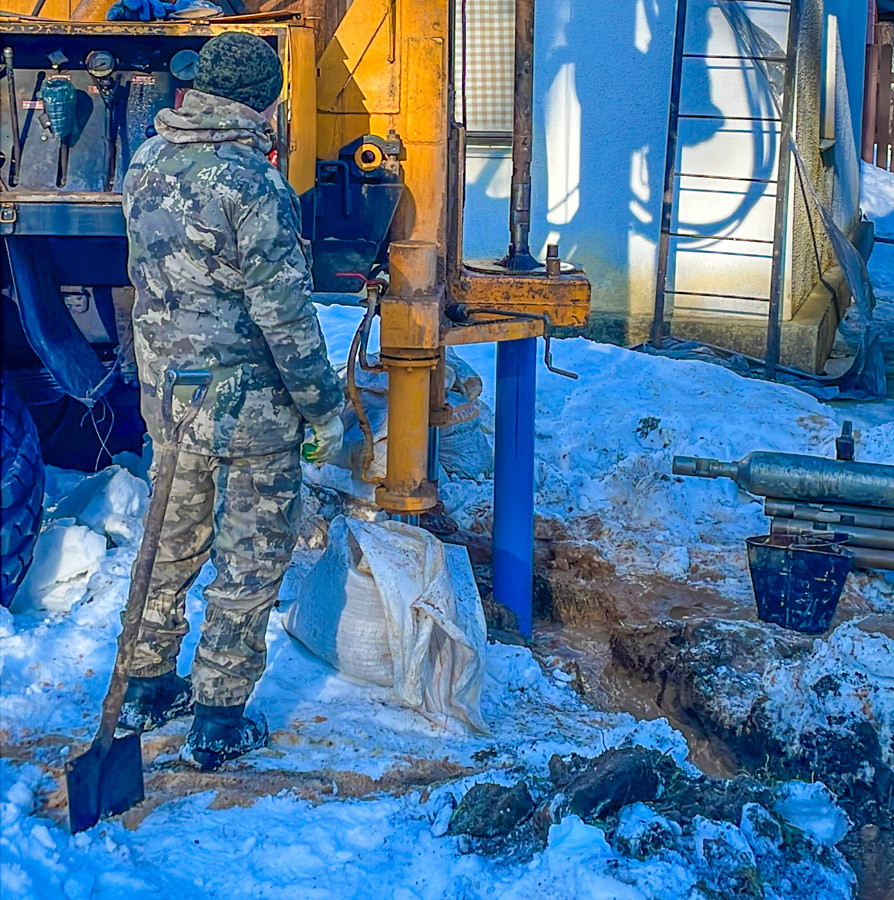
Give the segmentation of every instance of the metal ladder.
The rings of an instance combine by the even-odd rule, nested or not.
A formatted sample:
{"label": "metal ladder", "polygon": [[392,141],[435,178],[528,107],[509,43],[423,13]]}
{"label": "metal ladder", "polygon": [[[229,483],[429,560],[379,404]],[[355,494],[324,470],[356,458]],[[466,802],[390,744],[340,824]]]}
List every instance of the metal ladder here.
{"label": "metal ladder", "polygon": [[[787,45],[784,56],[724,55],[686,52],[688,5],[694,0],[678,0],[668,123],[654,316],[651,333],[651,343],[658,348],[662,347],[666,296],[680,295],[714,297],[731,300],[760,301],[767,303],[767,337],[765,361],[766,377],[774,379],[780,356],[780,315],[782,299],[789,173],[791,160],[790,143],[794,102],[794,87],[801,6],[801,0],[752,0],[750,7],[782,7],[788,9]],[[779,123],[779,154],[775,178],[752,178],[745,176],[721,176],[709,173],[678,170],[678,124],[686,119]],[[773,235],[764,240],[723,235],[692,234],[673,229],[680,178],[714,179],[775,185],[775,207]],[[704,115],[680,110],[686,98],[680,97],[685,59],[702,59],[707,65],[714,61],[749,63],[783,63],[784,82],[780,110],[774,101],[773,108],[780,115],[771,117],[747,116]],[[669,262],[679,240],[689,238],[695,240],[747,241],[752,244],[772,244],[772,256],[769,297],[758,297],[719,292],[678,290],[668,283]],[[739,0],[711,0],[709,5],[721,8],[723,3],[737,3]],[[678,239],[672,249],[671,238]]]}

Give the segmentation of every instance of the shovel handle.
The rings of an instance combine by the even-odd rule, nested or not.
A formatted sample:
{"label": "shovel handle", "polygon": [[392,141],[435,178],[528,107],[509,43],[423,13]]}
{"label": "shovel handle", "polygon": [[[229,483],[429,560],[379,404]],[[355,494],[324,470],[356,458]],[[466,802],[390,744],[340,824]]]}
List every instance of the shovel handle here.
{"label": "shovel handle", "polygon": [[[162,402],[162,428],[163,440],[156,450],[156,474],[142,539],[133,569],[132,579],[123,618],[123,627],[118,639],[118,650],[109,686],[103,704],[101,720],[94,742],[106,753],[111,746],[123,702],[137,641],[166,511],[173,484],[182,434],[196,416],[207,394],[211,381],[211,374],[205,371],[182,371],[170,369],[166,372]],[[173,418],[173,390],[178,385],[193,386],[195,390],[183,416],[176,423]]]}

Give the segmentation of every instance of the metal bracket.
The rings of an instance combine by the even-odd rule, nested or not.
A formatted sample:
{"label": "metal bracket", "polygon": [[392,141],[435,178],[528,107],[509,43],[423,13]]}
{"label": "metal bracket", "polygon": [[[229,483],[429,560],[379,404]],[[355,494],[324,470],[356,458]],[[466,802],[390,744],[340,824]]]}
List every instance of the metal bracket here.
{"label": "metal bracket", "polygon": [[16,205],[11,203],[2,203],[0,206],[0,234],[7,235],[15,233],[15,227],[18,216],[18,210]]}
{"label": "metal bracket", "polygon": [[446,316],[455,322],[468,321],[471,315],[499,316],[517,320],[531,320],[543,322],[544,354],[543,358],[544,364],[548,371],[576,380],[580,377],[577,373],[566,370],[554,365],[552,361],[551,338],[552,322],[547,314],[505,310],[481,307],[470,308],[463,303],[446,309]]}

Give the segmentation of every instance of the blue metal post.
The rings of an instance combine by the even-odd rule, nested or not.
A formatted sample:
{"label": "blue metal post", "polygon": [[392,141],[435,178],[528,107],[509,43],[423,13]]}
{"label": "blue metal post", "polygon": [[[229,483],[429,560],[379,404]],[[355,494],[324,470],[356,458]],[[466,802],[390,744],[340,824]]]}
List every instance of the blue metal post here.
{"label": "blue metal post", "polygon": [[534,490],[534,420],[536,365],[536,338],[498,343],[497,357],[493,550],[493,597],[516,614],[522,634],[529,638],[532,632]]}

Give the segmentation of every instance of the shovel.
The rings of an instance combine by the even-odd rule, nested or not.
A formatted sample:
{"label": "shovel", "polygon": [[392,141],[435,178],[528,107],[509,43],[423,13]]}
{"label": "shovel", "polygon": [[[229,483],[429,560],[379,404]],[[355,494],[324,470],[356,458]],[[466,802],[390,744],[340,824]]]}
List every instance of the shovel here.
{"label": "shovel", "polygon": [[[140,734],[135,731],[116,739],[115,732],[124,698],[166,510],[173,483],[182,435],[197,414],[210,386],[211,374],[205,371],[178,371],[170,368],[166,373],[162,401],[162,441],[156,456],[156,476],[142,540],[135,563],[112,675],[103,704],[100,725],[89,749],[69,762],[66,767],[70,828],[73,834],[91,827],[103,818],[123,813],[144,799]],[[177,424],[173,418],[173,389],[179,385],[195,387],[185,413]]]}

